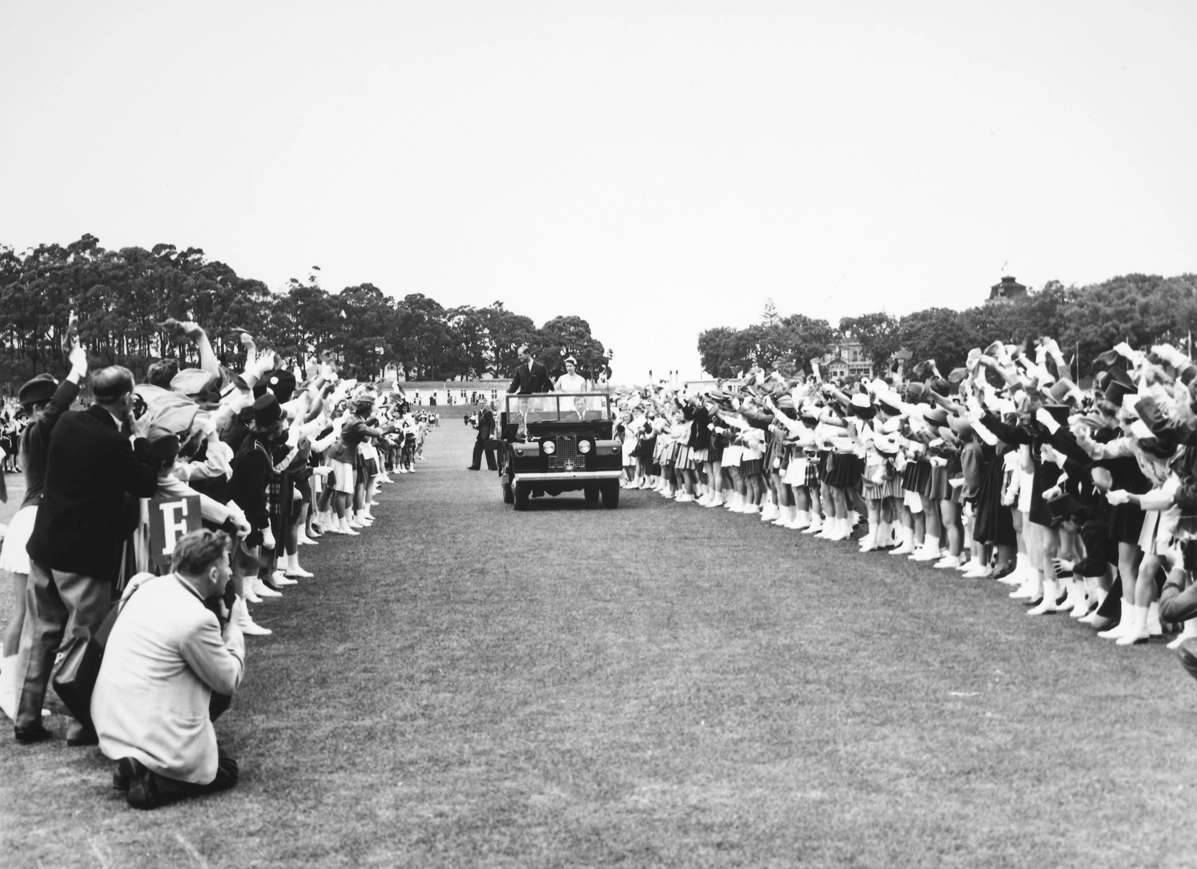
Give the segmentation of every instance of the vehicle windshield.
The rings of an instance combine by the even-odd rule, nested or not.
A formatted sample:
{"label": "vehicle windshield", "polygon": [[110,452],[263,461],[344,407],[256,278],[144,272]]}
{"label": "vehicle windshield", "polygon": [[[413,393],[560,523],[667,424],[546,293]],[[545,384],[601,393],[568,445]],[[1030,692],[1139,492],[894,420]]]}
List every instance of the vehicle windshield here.
{"label": "vehicle windshield", "polygon": [[604,393],[554,393],[542,395],[506,395],[508,421],[526,423],[553,422],[601,421],[610,419],[609,397]]}

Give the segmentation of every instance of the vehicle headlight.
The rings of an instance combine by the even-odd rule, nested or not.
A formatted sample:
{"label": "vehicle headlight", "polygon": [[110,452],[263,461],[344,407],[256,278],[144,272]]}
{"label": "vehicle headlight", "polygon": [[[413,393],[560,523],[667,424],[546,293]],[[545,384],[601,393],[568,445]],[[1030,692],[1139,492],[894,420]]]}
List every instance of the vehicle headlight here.
{"label": "vehicle headlight", "polygon": [[544,441],[541,445],[542,452],[547,455],[554,455],[556,448],[554,441]]}
{"label": "vehicle headlight", "polygon": [[579,453],[584,455],[587,454],[591,451],[592,445],[589,440],[583,440],[578,443],[577,448]]}

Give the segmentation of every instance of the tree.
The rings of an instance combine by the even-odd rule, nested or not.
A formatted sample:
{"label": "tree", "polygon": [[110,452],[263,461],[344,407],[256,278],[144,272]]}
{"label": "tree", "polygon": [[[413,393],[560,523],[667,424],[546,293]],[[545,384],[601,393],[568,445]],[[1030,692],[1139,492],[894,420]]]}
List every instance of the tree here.
{"label": "tree", "polygon": [[745,367],[741,349],[737,344],[737,330],[727,327],[715,327],[699,334],[697,346],[703,370],[714,378],[723,379],[735,377]]}
{"label": "tree", "polygon": [[445,311],[440,304],[420,293],[406,295],[396,306],[394,344],[397,355],[406,368],[409,378],[417,380],[446,379],[449,375],[446,363],[452,342],[445,319]]}
{"label": "tree", "polygon": [[389,299],[373,284],[365,283],[343,289],[332,301],[339,308],[341,337],[340,350],[345,367],[356,379],[373,380],[380,376],[387,363],[394,355],[392,341],[394,334],[393,324],[397,314]]}
{"label": "tree", "polygon": [[1091,373],[1096,356],[1122,340],[1134,347],[1144,348],[1161,341],[1176,343],[1185,342],[1197,315],[1197,281],[1192,274],[1166,279],[1159,276],[1131,274],[1083,288],[1066,300],[1062,310],[1064,325],[1059,336],[1062,347],[1078,345],[1082,374]]}
{"label": "tree", "polygon": [[854,317],[842,318],[839,323],[839,331],[843,336],[861,342],[863,355],[871,361],[874,373],[888,370],[893,357],[901,348],[899,337],[899,319],[882,312],[878,312]]}
{"label": "tree", "polygon": [[477,313],[481,321],[489,343],[488,366],[496,378],[504,379],[514,376],[514,372],[520,363],[517,352],[519,346],[525,343],[531,344],[537,339],[537,331],[533,322],[530,318],[506,310],[502,302],[496,301],[486,308],[478,309]]}
{"label": "tree", "polygon": [[560,316],[546,322],[538,331],[537,337],[533,344],[534,355],[546,364],[552,376],[556,377],[565,372],[564,359],[568,356],[576,357],[578,373],[589,380],[596,380],[608,363],[603,345],[592,336],[589,323],[578,316]]}
{"label": "tree", "polygon": [[952,369],[964,365],[969,350],[978,342],[960,313],[946,308],[933,308],[916,312],[901,319],[899,329],[901,346],[911,353],[911,361],[916,364],[927,359],[934,359],[940,371],[945,375]]}

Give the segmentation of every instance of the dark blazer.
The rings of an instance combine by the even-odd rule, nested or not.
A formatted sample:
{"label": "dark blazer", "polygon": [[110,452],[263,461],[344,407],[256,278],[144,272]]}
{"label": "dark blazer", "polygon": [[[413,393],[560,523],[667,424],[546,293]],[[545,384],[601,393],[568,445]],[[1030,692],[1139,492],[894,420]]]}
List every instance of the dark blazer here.
{"label": "dark blazer", "polygon": [[157,472],[147,439],[139,438],[131,445],[109,412],[96,404],[86,410],[65,413],[54,427],[48,451],[43,494],[27,550],[32,559],[53,570],[83,574],[101,581],[116,582],[122,545],[131,527],[124,519],[125,492],[138,497],[153,497],[157,487]]}
{"label": "dark blazer", "polygon": [[492,438],[495,427],[495,419],[493,411],[488,407],[483,409],[479,417],[477,428],[478,432],[476,439],[478,441],[486,441]]}
{"label": "dark blazer", "polygon": [[532,360],[530,371],[528,365],[522,364],[517,369],[512,383],[507,390],[508,393],[517,393],[522,395],[536,393],[545,393],[554,391],[553,384],[549,377],[547,367],[542,363]]}

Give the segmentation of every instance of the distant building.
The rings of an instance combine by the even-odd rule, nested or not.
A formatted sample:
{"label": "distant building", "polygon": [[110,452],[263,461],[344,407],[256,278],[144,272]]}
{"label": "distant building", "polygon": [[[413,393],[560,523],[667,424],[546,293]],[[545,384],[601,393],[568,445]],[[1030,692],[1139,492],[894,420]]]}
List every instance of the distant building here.
{"label": "distant building", "polygon": [[433,404],[439,407],[447,406],[468,405],[485,401],[498,401],[501,395],[506,393],[507,381],[499,382],[492,378],[487,380],[437,381],[400,381],[396,385],[402,389],[408,401],[417,406],[429,406]]}
{"label": "distant building", "polygon": [[1027,295],[1028,291],[1027,287],[1017,282],[1013,276],[1003,276],[998,284],[991,287],[991,292],[988,301],[1003,300],[1009,300]]}
{"label": "distant building", "polygon": [[833,345],[832,350],[818,361],[823,377],[837,377],[846,376],[854,378],[862,377],[873,378],[872,362],[863,351],[863,346],[860,341],[848,339]]}

